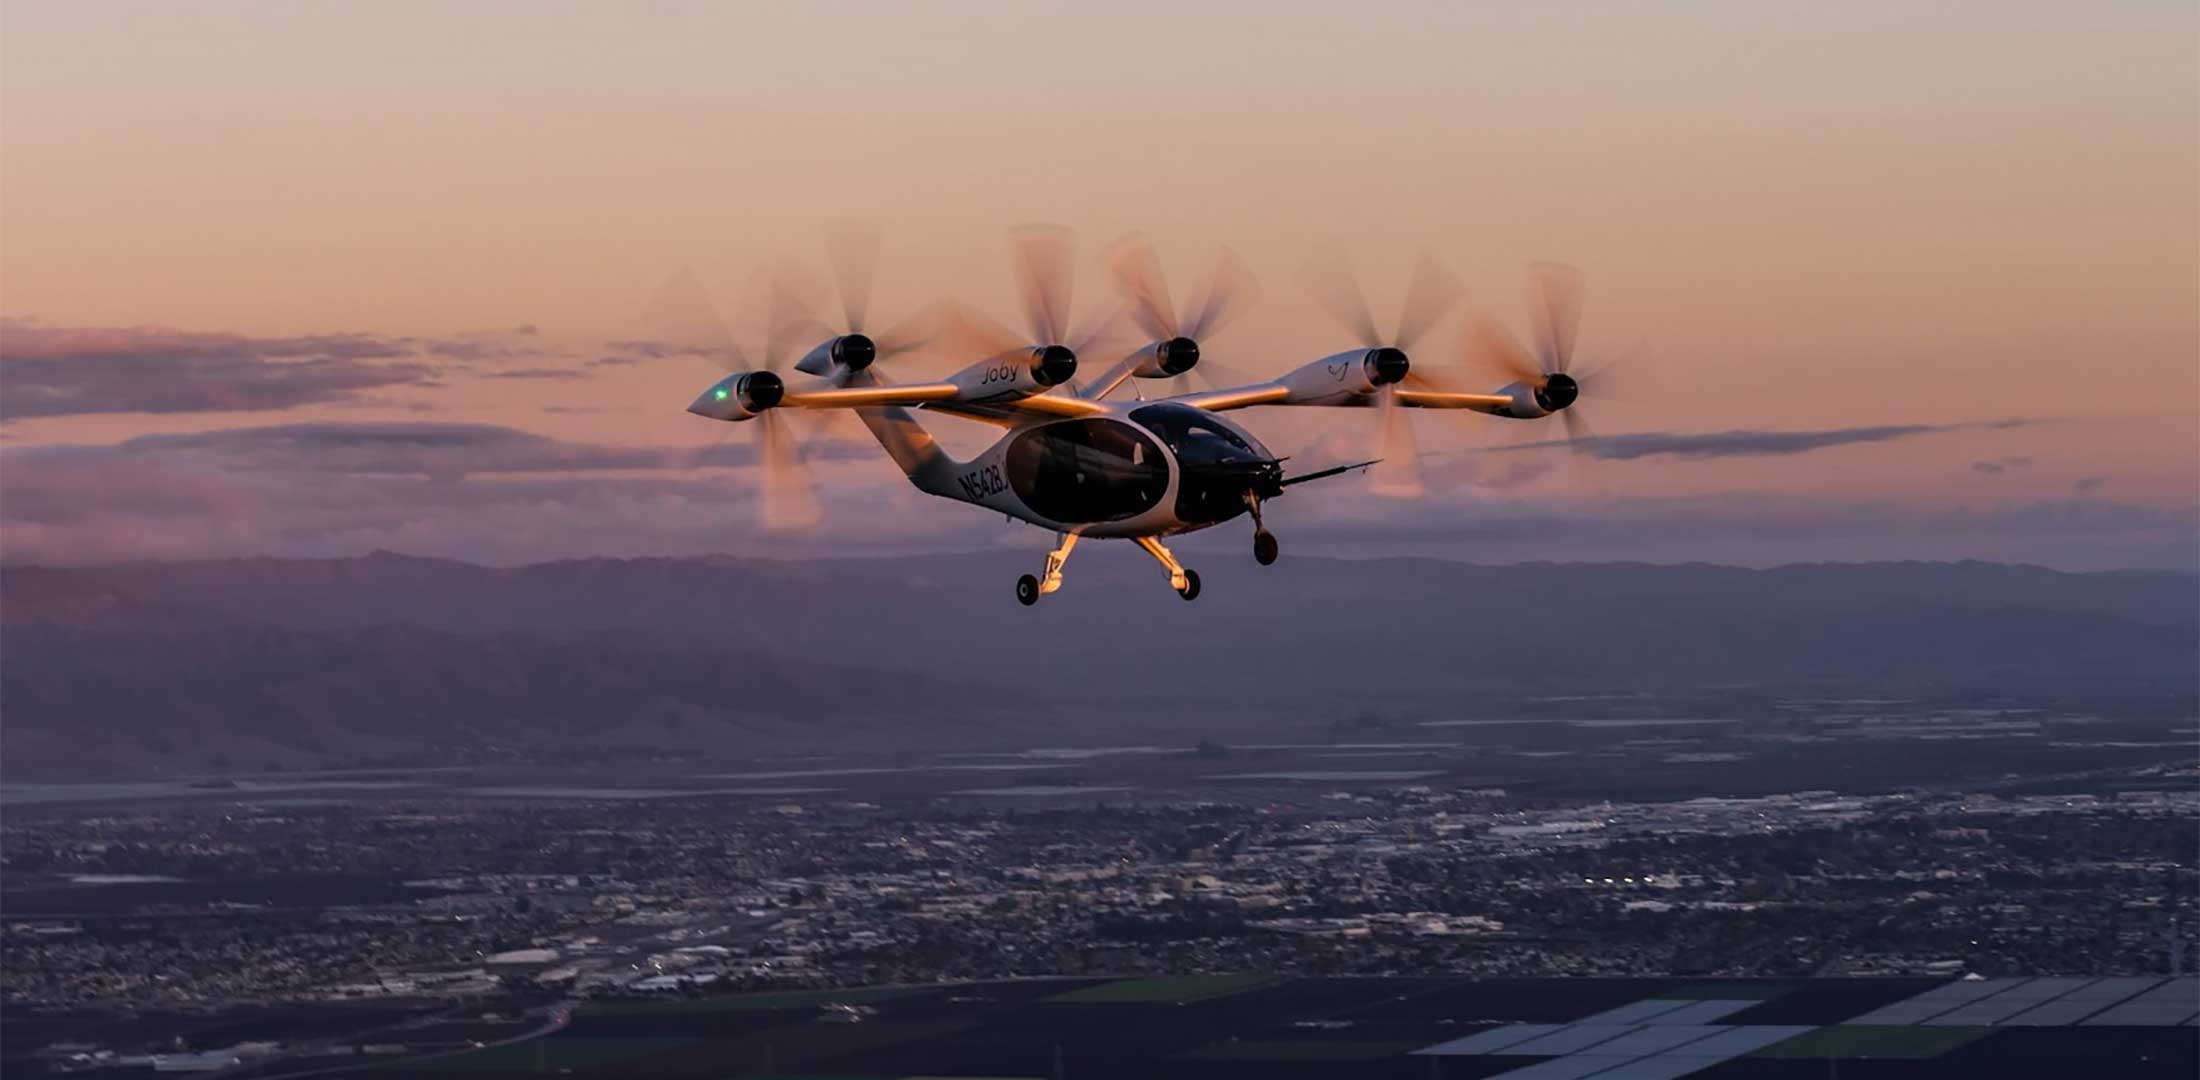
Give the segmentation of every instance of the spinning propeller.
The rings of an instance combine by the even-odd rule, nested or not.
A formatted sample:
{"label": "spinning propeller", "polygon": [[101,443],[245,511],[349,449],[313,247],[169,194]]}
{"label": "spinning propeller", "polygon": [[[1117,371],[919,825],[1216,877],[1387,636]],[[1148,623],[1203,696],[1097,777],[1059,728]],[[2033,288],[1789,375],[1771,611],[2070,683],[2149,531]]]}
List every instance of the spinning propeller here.
{"label": "spinning propeller", "polygon": [[[766,336],[764,364],[759,368],[740,345],[693,272],[684,269],[669,279],[650,304],[644,316],[668,345],[701,358],[717,378],[740,373],[739,392],[759,406],[756,420],[758,456],[763,475],[762,517],[766,531],[795,531],[815,525],[822,515],[812,482],[798,440],[776,405],[785,391],[781,373],[791,339],[777,323],[795,309],[789,293],[775,283],[771,291],[768,320],[776,325]],[[694,458],[699,465],[723,444],[724,436]],[[715,393],[730,393],[722,386]]]}
{"label": "spinning propeller", "polygon": [[840,319],[837,326],[818,316],[821,289],[815,281],[789,268],[782,269],[774,280],[775,299],[769,328],[773,343],[768,350],[782,354],[820,332],[828,337],[795,362],[796,371],[829,377],[842,368],[851,373],[872,369],[872,365],[920,349],[931,337],[931,312],[921,311],[874,336],[867,331],[868,312],[880,245],[880,231],[874,224],[844,223],[827,230],[827,252],[839,301]]}
{"label": "spinning propeller", "polygon": [[1059,225],[1031,224],[1010,229],[1011,267],[1029,337],[1022,336],[974,309],[958,304],[953,310],[960,328],[985,359],[1038,358],[1043,374],[1040,380],[1049,386],[1061,386],[1075,374],[1079,355],[1091,348],[1113,329],[1114,314],[1102,317],[1073,335],[1070,329],[1075,272],[1075,232]]}
{"label": "spinning propeller", "polygon": [[1196,375],[1211,387],[1256,382],[1203,358],[1201,341],[1217,333],[1258,296],[1258,284],[1241,258],[1227,246],[1219,251],[1214,269],[1191,305],[1181,315],[1174,304],[1156,252],[1146,240],[1134,234],[1115,243],[1105,258],[1106,265],[1128,303],[1132,320],[1148,337],[1161,371],[1174,377],[1171,393],[1185,393],[1187,376]]}
{"label": "spinning propeller", "polygon": [[1357,343],[1373,351],[1369,357],[1383,381],[1379,393],[1382,463],[1372,470],[1373,489],[1381,494],[1409,497],[1425,492],[1419,464],[1419,452],[1410,421],[1398,404],[1396,394],[1400,383],[1445,390],[1413,367],[1408,353],[1460,299],[1464,290],[1455,275],[1431,254],[1424,252],[1416,259],[1394,335],[1382,335],[1346,254],[1333,249],[1317,257],[1302,274],[1302,282],[1317,302],[1352,334]]}
{"label": "spinning propeller", "polygon": [[1467,341],[1468,358],[1530,389],[1539,408],[1559,415],[1566,428],[1568,442],[1578,451],[1595,434],[1581,414],[1572,407],[1591,385],[1603,386],[1609,379],[1612,366],[1608,363],[1588,372],[1573,368],[1573,355],[1585,290],[1583,275],[1574,267],[1541,261],[1530,265],[1530,323],[1535,345],[1532,353],[1500,325],[1488,318],[1478,319]]}

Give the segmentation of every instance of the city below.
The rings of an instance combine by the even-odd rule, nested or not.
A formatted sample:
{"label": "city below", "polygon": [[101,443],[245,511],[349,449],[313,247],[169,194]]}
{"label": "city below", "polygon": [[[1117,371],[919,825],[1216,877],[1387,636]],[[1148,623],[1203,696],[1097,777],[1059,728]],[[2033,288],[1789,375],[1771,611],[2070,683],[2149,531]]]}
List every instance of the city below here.
{"label": "city below", "polygon": [[[1867,1015],[1952,985],[2013,994],[2003,1012],[1860,1058],[2005,1053],[2030,1008],[2067,1026],[2091,1014],[2169,1033],[2118,1042],[2130,1070],[2190,1070],[2200,995],[2192,986],[2200,809],[2192,721],[2115,720],[2043,710],[1795,700],[1771,721],[1639,714],[1603,701],[1573,720],[1352,722],[1305,742],[1070,747],[741,760],[672,756],[602,766],[476,763],[6,787],[4,1041],[8,1074],[146,1075],[148,1069],[265,1077],[329,1070],[399,1076],[421,1067],[643,1075],[894,1075],[883,1067],[981,1075],[1241,1075],[1358,1052],[1352,1075],[1477,1076],[1533,1066],[1536,1050],[1431,1050],[1488,1031],[1566,1026],[1655,1041],[1681,1032],[1580,1019],[1653,999],[1702,1014],[1789,1009],[1729,1056],[1762,1063],[1846,1056],[1832,1033],[1880,1029]],[[1116,998],[1223,1010],[1201,1032],[1126,1034],[1142,1050],[1082,1048],[1070,1015]],[[1034,1007],[1046,1001],[1066,1030],[1022,1051],[939,1039],[984,1023],[948,1013]],[[1367,1011],[1392,996],[1422,1001],[1419,1028]],[[1671,1062],[1733,1070],[1740,1062],[1676,1056]],[[1295,1000],[1256,1010],[1249,994]]]}

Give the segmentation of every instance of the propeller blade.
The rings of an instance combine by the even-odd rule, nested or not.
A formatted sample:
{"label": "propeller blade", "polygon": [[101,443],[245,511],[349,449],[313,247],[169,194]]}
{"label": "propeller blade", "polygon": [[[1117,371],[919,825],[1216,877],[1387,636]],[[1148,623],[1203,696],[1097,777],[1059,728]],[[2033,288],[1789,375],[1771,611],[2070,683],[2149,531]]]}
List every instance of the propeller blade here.
{"label": "propeller blade", "polygon": [[943,333],[946,320],[941,306],[935,304],[922,309],[903,319],[873,337],[876,350],[875,361],[883,361],[902,355],[924,349]]}
{"label": "propeller blade", "polygon": [[782,371],[791,355],[822,338],[834,336],[835,331],[818,318],[816,299],[822,291],[821,284],[791,265],[783,265],[771,275],[767,313],[765,366],[772,371]]}
{"label": "propeller blade", "polygon": [[1010,229],[1013,267],[1020,298],[1033,343],[1045,345],[1061,344],[1066,337],[1074,275],[1075,234],[1063,226],[1034,224]]}
{"label": "propeller blade", "polygon": [[881,231],[875,223],[843,222],[828,229],[826,242],[847,331],[861,334],[864,330],[881,242]]}
{"label": "propeller blade", "polygon": [[1385,386],[1381,393],[1381,462],[1371,470],[1371,489],[1378,494],[1394,497],[1418,497],[1426,492],[1421,473],[1417,443],[1406,409],[1398,404],[1395,386]]}
{"label": "propeller blade", "polygon": [[1591,453],[1592,448],[1589,444],[1597,438],[1594,430],[1578,408],[1569,408],[1559,413],[1560,418],[1566,430],[1567,449],[1577,454]]}
{"label": "propeller blade", "polygon": [[1112,339],[1119,331],[1121,322],[1125,315],[1125,307],[1117,306],[1079,332],[1075,333],[1070,341],[1065,343],[1078,356],[1083,357],[1102,342]]}
{"label": "propeller blade", "polygon": [[1370,349],[1385,345],[1346,253],[1340,248],[1327,248],[1317,254],[1300,274],[1301,284],[1326,311],[1351,333],[1357,343]]}
{"label": "propeller blade", "polygon": [[1578,269],[1563,264],[1541,262],[1531,265],[1531,320],[1535,336],[1538,356],[1545,372],[1567,372],[1576,337],[1583,299],[1584,285],[1583,276]]}
{"label": "propeller blade", "polygon": [[1220,332],[1234,315],[1242,313],[1258,296],[1259,286],[1250,269],[1234,250],[1224,246],[1218,253],[1214,269],[1201,293],[1190,309],[1192,313],[1182,328],[1183,335],[1205,344],[1207,338]]}
{"label": "propeller blade", "polygon": [[823,516],[800,447],[783,416],[775,409],[758,416],[761,464],[764,474],[762,506],[763,524],[767,532],[799,531],[816,525]]}
{"label": "propeller blade", "polygon": [[644,319],[652,334],[671,347],[700,356],[719,374],[749,369],[752,365],[696,275],[691,269],[683,268],[670,276],[654,295],[644,311]]}
{"label": "propeller blade", "polygon": [[992,358],[1015,353],[1029,354],[1033,346],[1028,340],[976,309],[957,303],[948,307],[947,322],[958,351],[984,358]]}
{"label": "propeller blade", "polygon": [[1395,342],[1396,347],[1410,352],[1418,340],[1447,314],[1461,300],[1464,286],[1453,272],[1430,252],[1422,251],[1416,260],[1401,312]]}
{"label": "propeller blade", "polygon": [[1508,380],[1540,386],[1544,376],[1535,359],[1505,327],[1484,315],[1476,319],[1465,340],[1465,359],[1471,365],[1489,370]]}
{"label": "propeller blade", "polygon": [[1180,324],[1158,257],[1151,245],[1136,234],[1130,234],[1112,245],[1105,257],[1105,262],[1118,288],[1129,303],[1131,317],[1141,330],[1153,340],[1165,340],[1179,336]]}
{"label": "propeller blade", "polygon": [[1200,361],[1193,370],[1170,378],[1167,383],[1167,396],[1175,397],[1205,390],[1216,390],[1257,385],[1271,380],[1250,373],[1245,370],[1214,359],[1203,349]]}
{"label": "propeller blade", "polygon": [[1583,397],[1593,397],[1600,401],[1632,402],[1640,388],[1635,377],[1643,357],[1649,350],[1638,341],[1616,356],[1602,359],[1593,365],[1572,375],[1580,386]]}

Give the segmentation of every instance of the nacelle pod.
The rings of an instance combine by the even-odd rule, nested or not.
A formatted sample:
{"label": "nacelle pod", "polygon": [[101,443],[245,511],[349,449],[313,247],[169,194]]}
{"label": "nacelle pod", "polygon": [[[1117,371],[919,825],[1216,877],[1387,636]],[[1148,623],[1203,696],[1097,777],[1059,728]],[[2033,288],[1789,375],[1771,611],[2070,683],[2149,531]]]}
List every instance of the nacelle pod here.
{"label": "nacelle pod", "polygon": [[960,390],[957,401],[977,403],[1019,399],[1035,395],[1069,380],[1077,371],[1077,360],[1073,351],[1059,344],[1002,354],[964,369],[946,379]]}
{"label": "nacelle pod", "polygon": [[852,372],[866,370],[877,357],[876,343],[869,336],[859,333],[851,333],[829,339],[815,347],[796,362],[795,369],[807,374],[827,376],[838,366]]}
{"label": "nacelle pod", "polygon": [[1282,404],[1306,405],[1333,404],[1352,398],[1373,395],[1380,387],[1402,381],[1411,366],[1402,350],[1386,348],[1352,350],[1326,357],[1294,370],[1275,380],[1290,394]]}
{"label": "nacelle pod", "polygon": [[1552,373],[1540,385],[1521,382],[1511,383],[1496,392],[1513,400],[1504,415],[1525,419],[1538,418],[1556,413],[1570,407],[1579,397],[1579,383],[1565,373]]}
{"label": "nacelle pod", "polygon": [[722,421],[741,421],[750,419],[779,404],[785,393],[784,383],[778,375],[770,371],[758,371],[728,376],[715,384],[696,399],[687,409],[691,413]]}
{"label": "nacelle pod", "polygon": [[1155,343],[1139,351],[1139,364],[1130,373],[1133,377],[1150,379],[1173,377],[1192,370],[1200,360],[1200,346],[1191,338],[1179,336]]}

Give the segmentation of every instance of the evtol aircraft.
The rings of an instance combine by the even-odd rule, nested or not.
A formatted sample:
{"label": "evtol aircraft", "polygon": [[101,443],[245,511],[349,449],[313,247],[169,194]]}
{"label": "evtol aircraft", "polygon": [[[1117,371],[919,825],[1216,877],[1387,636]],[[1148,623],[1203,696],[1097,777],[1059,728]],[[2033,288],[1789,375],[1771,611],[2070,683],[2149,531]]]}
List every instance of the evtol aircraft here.
{"label": "evtol aircraft", "polygon": [[[932,311],[872,336],[865,326],[878,234],[870,229],[841,230],[828,238],[842,323],[830,326],[792,289],[774,288],[762,366],[750,363],[691,276],[679,276],[658,298],[653,319],[729,370],[687,406],[695,415],[730,424],[760,421],[766,528],[814,522],[815,508],[794,438],[777,419],[787,410],[844,410],[854,416],[920,492],[985,508],[1057,534],[1040,573],[1019,576],[1014,595],[1026,606],[1062,588],[1064,565],[1080,539],[1130,539],[1152,556],[1185,601],[1200,596],[1200,576],[1174,556],[1162,540],[1250,516],[1254,559],[1272,565],[1281,547],[1263,520],[1263,505],[1301,484],[1386,462],[1383,482],[1392,493],[1416,494],[1421,488],[1407,409],[1462,410],[1514,421],[1561,417],[1570,437],[1586,433],[1574,409],[1592,377],[1571,368],[1582,293],[1580,273],[1552,263],[1531,267],[1532,352],[1487,320],[1469,337],[1471,350],[1510,381],[1488,392],[1461,392],[1416,366],[1408,351],[1456,304],[1462,290],[1440,263],[1424,255],[1414,268],[1395,334],[1383,335],[1342,258],[1318,262],[1306,277],[1311,292],[1351,333],[1357,344],[1267,379],[1194,390],[1182,379],[1201,364],[1202,345],[1244,307],[1256,287],[1242,261],[1225,249],[1204,289],[1180,312],[1171,299],[1153,248],[1133,236],[1112,246],[1104,262],[1144,340],[1087,381],[1077,382],[1082,356],[1108,337],[1113,316],[1073,336],[1068,325],[1075,242],[1066,228],[1028,225],[1011,231],[1013,261],[1028,337],[963,306]],[[1257,406],[1380,409],[1383,458],[1292,475],[1257,437],[1224,414]],[[891,382],[880,366],[947,335],[979,359],[938,381]],[[1003,428],[998,441],[967,461],[953,458],[917,419],[921,413],[955,417]],[[1127,384],[1172,379],[1174,394],[1111,398]],[[809,344],[785,376],[782,361]]]}

